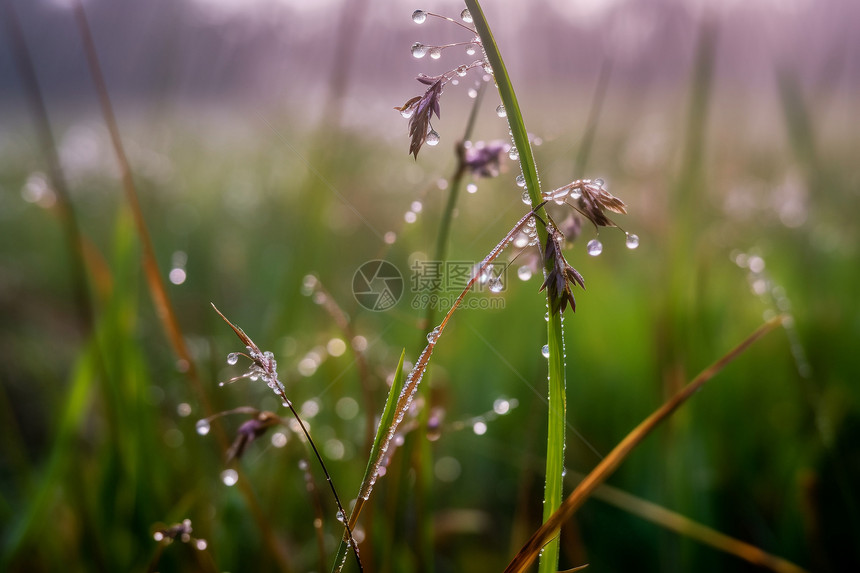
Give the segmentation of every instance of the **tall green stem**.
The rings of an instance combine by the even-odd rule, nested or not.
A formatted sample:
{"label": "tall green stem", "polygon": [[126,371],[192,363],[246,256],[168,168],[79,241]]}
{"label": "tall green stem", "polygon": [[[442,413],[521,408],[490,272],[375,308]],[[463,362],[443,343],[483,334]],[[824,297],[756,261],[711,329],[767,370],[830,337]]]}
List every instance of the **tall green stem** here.
{"label": "tall green stem", "polygon": [[[548,422],[545,487],[543,514],[544,522],[561,505],[562,495],[566,409],[565,374],[562,322],[562,313],[550,313],[547,329],[549,354],[548,361]],[[511,82],[499,51],[478,0],[465,0],[484,49],[485,56],[491,67],[507,117],[530,199],[533,207],[541,203],[540,185],[535,162],[520,108]],[[554,572],[558,569],[559,540],[555,539],[546,545],[540,559],[539,571],[543,573]],[[545,245],[547,240],[547,230],[538,224],[537,229],[540,245]],[[548,221],[544,208],[539,208],[536,214],[544,220]],[[548,263],[545,272],[552,270]]]}

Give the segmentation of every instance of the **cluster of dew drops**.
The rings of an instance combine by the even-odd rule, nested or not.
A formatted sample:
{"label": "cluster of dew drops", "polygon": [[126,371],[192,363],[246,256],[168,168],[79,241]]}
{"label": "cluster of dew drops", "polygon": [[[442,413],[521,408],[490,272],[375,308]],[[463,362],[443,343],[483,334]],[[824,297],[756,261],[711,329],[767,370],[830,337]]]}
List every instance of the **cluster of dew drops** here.
{"label": "cluster of dew drops", "polygon": [[[420,59],[429,54],[431,59],[440,59],[444,48],[460,45],[462,43],[451,44],[443,46],[429,46],[416,41],[411,48],[411,52],[414,58]],[[480,48],[480,39],[476,36],[470,41],[465,43],[465,53],[470,56],[474,56]],[[423,10],[415,10],[412,15],[412,20],[417,24],[423,24],[430,15],[438,16]],[[462,64],[455,69],[457,76],[464,77],[473,66]],[[439,143],[439,135],[435,132],[431,132],[426,139],[426,143],[431,146]],[[464,9],[459,16],[465,24],[471,24],[473,19],[468,9]],[[468,96],[473,99],[477,97],[477,90],[471,87],[468,91]],[[403,110],[402,115],[408,118],[411,114],[411,110]],[[490,66],[485,62],[483,66],[485,71],[490,72]],[[449,17],[437,16],[450,21],[460,24]],[[456,86],[458,82],[456,78],[451,81]]]}
{"label": "cluster of dew drops", "polygon": [[[411,49],[412,56],[419,59],[429,54],[432,59],[440,59],[443,46],[429,46],[416,42]],[[538,245],[535,220],[531,219],[528,223],[523,237],[514,241],[515,245],[519,247]],[[516,176],[516,185],[522,189],[522,202],[531,207],[531,199],[523,172]],[[593,238],[586,245],[587,254],[594,257],[599,256],[603,250],[603,243],[597,238]],[[637,235],[625,231],[626,247],[632,250],[638,248],[640,241]],[[429,13],[423,10],[415,10],[412,15],[412,20],[417,24],[423,24],[427,19]],[[518,277],[525,282],[533,276],[532,269],[527,266],[521,266],[517,272]],[[467,55],[475,55],[481,41],[477,37],[467,44],[466,51]],[[513,161],[519,161],[519,152],[513,139],[508,150],[508,157]],[[500,280],[490,280],[490,290],[495,293],[501,292],[503,286]],[[501,102],[495,109],[498,118],[507,119],[507,110]],[[420,209],[416,209],[412,208],[405,216],[407,223],[414,222]],[[460,15],[461,20],[468,24],[473,22],[472,14],[465,8]],[[436,145],[439,141],[438,135],[433,132],[428,136],[427,145]],[[438,327],[428,334],[428,343],[434,343],[439,334]],[[457,74],[462,77],[466,75],[469,67],[462,65],[457,68]],[[549,348],[545,345],[540,352],[545,358],[549,358]],[[581,192],[574,189],[571,193],[571,199],[579,199]],[[478,187],[473,183],[466,188],[469,193],[475,193]],[[599,188],[605,184],[601,178],[593,181]],[[472,98],[477,96],[476,90],[470,89],[468,95]],[[544,199],[552,199],[545,192]],[[490,72],[488,63],[484,70]],[[509,127],[509,135],[513,135]]]}

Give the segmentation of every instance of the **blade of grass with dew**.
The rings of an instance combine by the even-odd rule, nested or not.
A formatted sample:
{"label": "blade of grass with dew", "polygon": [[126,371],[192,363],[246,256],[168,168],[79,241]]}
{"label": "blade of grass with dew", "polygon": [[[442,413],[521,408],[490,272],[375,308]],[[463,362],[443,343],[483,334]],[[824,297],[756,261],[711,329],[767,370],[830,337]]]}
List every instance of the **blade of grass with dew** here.
{"label": "blade of grass with dew", "polygon": [[[397,401],[403,381],[403,366],[405,359],[405,348],[401,354],[392,384],[379,422],[367,465],[359,491],[363,492],[371,479],[375,479],[377,472],[376,461],[380,453],[380,449],[384,441],[384,437],[394,422]],[[342,539],[332,568],[332,572],[340,571],[345,561],[349,548],[345,539]],[[349,517],[348,524],[350,528],[354,530],[360,511],[367,500],[359,495]]]}
{"label": "blade of grass with dew", "polygon": [[[421,353],[412,369],[406,377],[401,390],[392,406],[391,423],[386,427],[380,424],[379,429],[385,428],[384,433],[377,432],[378,442],[374,444],[368,466],[367,474],[362,482],[356,506],[351,515],[348,525],[350,529],[354,526],[354,521],[358,515],[358,511],[369,498],[373,487],[379,475],[379,471],[385,454],[395,435],[398,427],[409,410],[437,343],[453,315],[479,278],[512,241],[514,237],[536,213],[534,209],[522,217],[482,261],[441,322],[427,336],[428,343]],[[241,338],[244,334],[231,324]],[[541,209],[546,202],[540,202],[537,207]],[[399,385],[393,383],[391,391]],[[386,412],[390,403],[386,402]]]}
{"label": "blade of grass with dew", "polygon": [[[566,390],[562,320],[562,313],[550,313],[547,329],[549,354],[548,361],[548,401],[549,405],[543,518],[545,522],[561,503],[563,492],[563,476],[565,440]],[[465,0],[481,41],[484,53],[491,67],[507,117],[514,143],[518,151],[520,164],[532,206],[536,208],[541,202],[540,184],[535,161],[522,115],[515,92],[503,60],[478,0]],[[558,541],[554,541],[545,547],[541,557],[539,569],[541,573],[555,572],[557,568],[559,549]],[[540,245],[546,245],[547,230],[540,225],[536,225]],[[536,212],[544,221],[548,220],[544,208],[540,207]],[[547,309],[552,308],[547,291]],[[547,261],[546,273],[550,270],[551,262]]]}
{"label": "blade of grass with dew", "polygon": [[556,538],[561,527],[584,503],[596,488],[608,478],[626,458],[651,432],[711,379],[755,342],[781,325],[784,317],[780,315],[766,322],[734,348],[704,370],[629,433],[622,440],[586,477],[566,499],[559,509],[553,513],[525,544],[507,567],[504,573],[520,573],[526,571],[549,542]]}
{"label": "blade of grass with dew", "polygon": [[[414,489],[416,493],[417,541],[416,552],[424,571],[433,571],[433,554],[434,530],[432,509],[435,505],[432,486],[434,477],[433,468],[433,450],[430,440],[422,439],[415,444],[416,449],[412,458],[417,477]],[[471,137],[486,90],[486,82],[482,82],[473,103],[462,137],[456,146],[456,156],[457,162],[454,172],[450,178],[449,192],[440,221],[433,260],[441,263],[447,259],[447,254],[452,222],[465,175],[468,171],[466,160],[466,143]],[[430,418],[430,403],[428,398],[428,407],[422,408],[419,413],[418,426],[426,429]],[[427,304],[424,326],[429,329],[434,323],[436,310],[434,304]],[[443,284],[437,282],[431,291],[431,295],[440,293]]]}

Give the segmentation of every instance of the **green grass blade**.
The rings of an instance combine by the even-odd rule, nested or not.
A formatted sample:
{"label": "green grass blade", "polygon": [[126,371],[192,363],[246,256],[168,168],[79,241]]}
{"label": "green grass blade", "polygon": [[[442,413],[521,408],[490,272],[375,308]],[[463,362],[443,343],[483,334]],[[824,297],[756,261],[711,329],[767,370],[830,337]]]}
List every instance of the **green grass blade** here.
{"label": "green grass blade", "polygon": [[556,539],[563,523],[569,520],[584,503],[599,485],[603,483],[647,436],[714,377],[758,340],[781,325],[785,317],[780,315],[765,323],[748,336],[744,340],[713,363],[677,392],[624,437],[579,484],[576,488],[565,500],[563,505],[534,533],[507,567],[504,573],[525,573],[538,555],[543,556],[551,539]]}
{"label": "green grass blade", "polygon": [[[405,358],[405,348],[401,355],[395,374],[377,429],[373,444],[370,452],[366,469],[359,491],[363,491],[367,482],[375,475],[374,463],[378,456],[380,448],[383,442],[383,438],[393,423],[399,394],[403,383],[403,366]],[[332,568],[333,573],[342,569],[349,549],[345,540],[342,539],[337,555]],[[348,524],[350,529],[354,529],[357,519],[366,500],[359,496],[349,518]]]}
{"label": "green grass blade", "polygon": [[14,560],[22,547],[29,539],[37,525],[47,519],[46,513],[50,510],[53,497],[62,484],[64,475],[74,463],[74,443],[89,407],[91,389],[96,378],[98,345],[92,339],[74,367],[68,392],[62,401],[64,409],[61,415],[54,444],[38,485],[33,490],[33,494],[26,505],[26,510],[13,522],[7,524],[2,547],[3,557],[0,561],[0,570],[6,570]]}
{"label": "green grass blade", "polygon": [[[543,511],[544,521],[560,506],[562,502],[566,403],[562,318],[561,313],[551,313],[547,326],[549,354],[548,365],[548,399],[549,403],[546,466],[546,476]],[[481,39],[485,55],[490,64],[508,120],[514,144],[518,150],[522,172],[533,208],[541,202],[540,184],[533,154],[518,101],[505,65],[478,0],[466,0],[466,5],[472,16],[473,22]],[[557,571],[559,545],[557,541],[553,541],[544,548],[541,558],[539,570],[543,573]],[[541,246],[546,244],[547,232],[543,226],[536,225]],[[547,221],[545,209],[537,209],[538,216]]]}

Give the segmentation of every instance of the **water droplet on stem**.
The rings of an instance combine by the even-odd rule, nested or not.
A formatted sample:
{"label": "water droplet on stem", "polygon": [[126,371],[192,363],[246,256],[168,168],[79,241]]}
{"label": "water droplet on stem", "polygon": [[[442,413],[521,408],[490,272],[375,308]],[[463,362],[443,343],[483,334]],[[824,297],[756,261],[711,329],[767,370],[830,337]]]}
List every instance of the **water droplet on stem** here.
{"label": "water droplet on stem", "polygon": [[626,244],[627,248],[632,249],[636,249],[639,245],[639,237],[634,234],[627,233]]}
{"label": "water droplet on stem", "polygon": [[415,10],[412,15],[412,20],[417,24],[421,24],[426,21],[427,15],[423,10]]}
{"label": "water droplet on stem", "polygon": [[587,253],[591,256],[599,256],[602,252],[603,246],[601,242],[597,239],[591,239],[587,244],[586,249]]}
{"label": "water droplet on stem", "polygon": [[202,419],[197,421],[196,426],[196,430],[199,435],[207,435],[211,428],[210,422],[206,419]]}
{"label": "water droplet on stem", "polygon": [[423,58],[427,52],[427,48],[425,45],[416,42],[412,47],[411,50],[412,55],[417,59]]}

